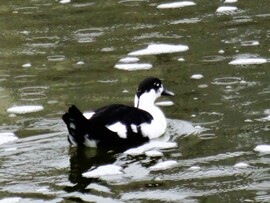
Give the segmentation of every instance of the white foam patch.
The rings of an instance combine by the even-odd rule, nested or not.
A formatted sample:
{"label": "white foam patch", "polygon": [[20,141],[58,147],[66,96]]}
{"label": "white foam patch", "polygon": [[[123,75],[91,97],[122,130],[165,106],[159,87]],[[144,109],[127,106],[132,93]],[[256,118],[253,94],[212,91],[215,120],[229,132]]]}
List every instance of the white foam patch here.
{"label": "white foam patch", "polygon": [[159,9],[165,9],[176,8],[180,8],[188,6],[193,6],[197,4],[191,1],[179,1],[181,2],[177,2],[167,3],[161,4],[156,7]]}
{"label": "white foam patch", "polygon": [[60,0],[59,3],[64,4],[70,3],[72,1],[70,0]]}
{"label": "white foam patch", "polygon": [[89,119],[96,113],[94,112],[84,112],[83,115],[85,118]]}
{"label": "white foam patch", "polygon": [[171,106],[175,104],[171,101],[161,101],[159,102],[155,102],[156,105],[161,106]]}
{"label": "white foam patch", "polygon": [[27,68],[31,67],[32,66],[31,63],[25,63],[27,64],[23,64],[22,67]]}
{"label": "white foam patch", "polygon": [[16,141],[17,139],[18,141],[18,138],[15,134],[10,132],[5,132],[7,133],[0,133],[0,145],[3,144]]}
{"label": "white foam patch", "polygon": [[193,79],[197,79],[198,80],[203,78],[204,76],[201,74],[194,74],[189,78]]}
{"label": "white foam patch", "polygon": [[23,198],[17,197],[8,197],[10,198],[5,198],[0,200],[0,203],[17,203]]}
{"label": "white foam patch", "polygon": [[237,168],[248,168],[249,166],[249,164],[242,162],[238,162],[240,163],[237,163],[232,167]]}
{"label": "white foam patch", "polygon": [[190,171],[196,171],[201,170],[201,167],[199,166],[191,166],[191,167],[187,169]]}
{"label": "white foam patch", "polygon": [[190,48],[188,46],[184,45],[180,45],[162,44],[151,44],[150,46],[149,44],[147,48],[132,52],[127,55],[133,56],[150,55],[156,55],[169,53],[173,53],[186,51]]}
{"label": "white foam patch", "polygon": [[146,152],[145,151],[145,155],[149,157],[162,157],[163,155],[163,153],[159,151],[155,150],[151,150]]}
{"label": "white foam patch", "polygon": [[182,57],[180,58],[177,59],[177,60],[182,62],[186,60]]}
{"label": "white foam patch", "polygon": [[152,141],[136,148],[131,148],[124,152],[124,154],[133,155],[131,156],[136,156],[141,155],[148,151],[152,150],[165,149],[169,149],[177,147],[177,143],[173,142],[156,141]]}
{"label": "white foam patch", "polygon": [[99,167],[95,169],[88,172],[83,173],[82,176],[88,178],[97,178],[103,176],[119,175],[123,174],[122,170],[124,169],[122,167],[111,164],[109,164],[107,165],[99,166]]}
{"label": "white foam patch", "polygon": [[169,160],[167,161],[161,162],[156,164],[156,165],[150,167],[149,169],[152,171],[157,171],[169,169],[175,167],[177,165],[177,161],[173,160]]}
{"label": "white foam patch", "polygon": [[239,0],[225,0],[224,3],[235,3]]}
{"label": "white foam patch", "polygon": [[228,63],[231,65],[245,65],[260,64],[267,63],[267,59],[263,58],[238,58],[240,59],[236,59]]}
{"label": "white foam patch", "polygon": [[218,13],[226,13],[236,11],[238,8],[234,6],[223,6],[219,7],[216,11]]}
{"label": "white foam patch", "polygon": [[261,144],[263,145],[259,145],[254,148],[254,151],[262,153],[270,153],[270,145],[266,144]]}
{"label": "white foam patch", "polygon": [[17,106],[9,108],[7,110],[8,113],[21,114],[31,113],[41,111],[45,108],[44,107],[40,105],[26,105],[24,106]]}
{"label": "white foam patch", "polygon": [[75,64],[80,65],[84,65],[86,63],[82,61],[79,61]]}
{"label": "white foam patch", "polygon": [[135,63],[139,61],[140,59],[136,57],[127,57],[120,59],[119,62],[122,63]]}
{"label": "white foam patch", "polygon": [[114,68],[122,70],[132,71],[141,70],[147,70],[152,68],[153,67],[152,64],[146,63],[131,63],[127,64],[116,64],[114,67]]}

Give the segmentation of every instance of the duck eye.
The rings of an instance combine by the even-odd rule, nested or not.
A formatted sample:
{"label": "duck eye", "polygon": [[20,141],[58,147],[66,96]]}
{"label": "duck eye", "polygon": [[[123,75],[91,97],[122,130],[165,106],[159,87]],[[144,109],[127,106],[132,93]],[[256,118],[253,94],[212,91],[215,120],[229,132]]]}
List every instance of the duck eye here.
{"label": "duck eye", "polygon": [[160,83],[156,82],[153,84],[157,87],[160,87]]}

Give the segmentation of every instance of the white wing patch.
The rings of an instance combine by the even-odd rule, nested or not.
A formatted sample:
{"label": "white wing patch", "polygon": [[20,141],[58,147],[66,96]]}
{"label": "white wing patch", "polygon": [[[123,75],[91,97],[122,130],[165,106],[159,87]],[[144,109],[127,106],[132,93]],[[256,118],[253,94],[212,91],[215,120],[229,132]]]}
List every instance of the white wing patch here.
{"label": "white wing patch", "polygon": [[118,134],[119,137],[123,138],[127,138],[127,129],[125,125],[120,122],[117,122],[111,125],[106,125],[107,128],[112,131]]}
{"label": "white wing patch", "polygon": [[83,116],[87,118],[88,119],[89,119],[96,113],[94,112],[87,112],[83,113]]}
{"label": "white wing patch", "polygon": [[138,133],[138,126],[134,124],[131,124],[131,128],[134,133]]}

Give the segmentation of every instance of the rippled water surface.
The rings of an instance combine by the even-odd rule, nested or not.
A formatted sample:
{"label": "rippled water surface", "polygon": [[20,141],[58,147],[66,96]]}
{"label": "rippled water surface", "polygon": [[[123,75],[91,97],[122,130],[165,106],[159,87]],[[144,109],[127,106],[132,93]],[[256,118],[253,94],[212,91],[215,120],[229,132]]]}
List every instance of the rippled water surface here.
{"label": "rippled water surface", "polygon": [[[200,0],[189,2],[181,2],[150,0],[91,1],[59,0],[15,0],[2,2],[0,8],[0,105],[0,202],[189,202],[270,202],[270,76],[269,72],[270,38],[270,13],[268,0],[255,1],[251,0],[225,1]],[[142,153],[107,153],[101,150],[71,148],[67,141],[67,131],[61,117],[71,104],[75,104],[83,111],[89,111],[107,104],[116,103],[133,104],[133,97],[137,84],[145,77],[150,75],[163,79],[165,85],[177,94],[168,102],[164,102],[162,107],[168,119],[169,126],[159,149],[152,147],[140,148]],[[122,167],[118,175],[95,177],[88,177],[81,175],[102,166],[112,165]]]}

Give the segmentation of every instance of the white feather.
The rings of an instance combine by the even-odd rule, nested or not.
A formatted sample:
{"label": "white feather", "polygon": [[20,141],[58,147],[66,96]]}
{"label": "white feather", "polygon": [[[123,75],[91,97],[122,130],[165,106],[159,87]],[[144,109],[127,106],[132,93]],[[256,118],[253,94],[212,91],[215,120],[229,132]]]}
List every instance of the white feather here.
{"label": "white feather", "polygon": [[152,139],[159,137],[163,134],[164,134],[167,127],[167,124],[166,119],[163,113],[154,103],[156,99],[160,96],[162,91],[163,91],[163,87],[161,87],[157,93],[153,88],[152,90],[141,95],[139,99],[138,99],[136,95],[135,100],[135,105],[138,104],[138,108],[142,109],[148,112],[152,115],[153,119],[150,123],[144,123],[139,126],[141,126],[141,130],[143,135]]}
{"label": "white feather", "polygon": [[131,128],[134,133],[138,133],[138,129],[136,128],[139,127],[134,124],[131,124]]}
{"label": "white feather", "polygon": [[83,113],[83,116],[87,118],[88,119],[89,119],[96,113],[94,112],[87,112]]}
{"label": "white feather", "polygon": [[120,122],[117,122],[111,125],[106,125],[107,128],[112,131],[118,134],[119,136],[119,137],[123,138],[127,138],[127,129],[125,125]]}

